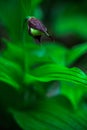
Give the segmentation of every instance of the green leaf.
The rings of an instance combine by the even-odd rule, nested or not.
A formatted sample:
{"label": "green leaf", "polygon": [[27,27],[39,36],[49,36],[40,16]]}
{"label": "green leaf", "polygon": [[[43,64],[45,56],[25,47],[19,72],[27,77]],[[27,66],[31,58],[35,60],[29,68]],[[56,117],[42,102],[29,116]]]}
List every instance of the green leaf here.
{"label": "green leaf", "polygon": [[[58,45],[56,44],[58,43],[46,43],[39,46],[34,44],[35,43],[29,43],[31,44],[27,44],[25,48],[26,50],[26,58],[27,56],[26,60],[26,64],[29,64],[27,65],[31,67],[35,66],[34,67],[38,65],[49,63],[53,63],[64,66],[66,63],[66,59],[65,54],[66,56],[67,49],[62,46]],[[29,57],[32,57],[32,59],[30,58],[30,60],[28,60],[28,56]]]}
{"label": "green leaf", "polygon": [[[23,15],[21,11],[22,11],[20,4],[18,0],[11,0],[13,1],[10,0],[9,2],[4,2],[3,0],[0,4],[0,17],[5,26],[8,28],[9,35],[10,39],[12,39],[14,42],[18,40],[19,41],[22,36],[21,32],[22,30],[21,31],[22,27],[23,22],[22,24],[23,20],[22,22],[23,19]],[[10,2],[10,4],[8,3]]]}
{"label": "green leaf", "polygon": [[32,129],[36,130],[40,129],[45,130],[59,130],[57,129],[65,130],[69,130],[67,129],[72,130],[76,129],[78,130],[82,130],[87,128],[87,124],[86,121],[87,123],[86,117],[87,113],[85,112],[80,111],[74,112],[73,110],[69,110],[66,106],[66,103],[64,107],[64,99],[62,103],[61,100],[57,98],[56,101],[53,99],[48,99],[40,101],[38,103],[37,102],[33,108],[29,108],[28,110],[24,111],[18,111],[11,109],[9,110],[13,116],[14,118],[21,127],[23,130],[27,130],[31,129],[32,130]]}
{"label": "green leaf", "polygon": [[72,65],[77,59],[78,61],[78,57],[79,58],[86,53],[87,53],[87,43],[85,43],[83,44],[74,46],[71,50],[69,50],[67,58],[67,65]]}
{"label": "green leaf", "polygon": [[83,86],[79,85],[76,85],[70,82],[61,82],[61,93],[63,96],[64,94],[66,98],[67,97],[70,101],[70,103],[71,101],[75,109],[78,109],[78,105],[80,101],[81,100],[83,95],[87,92],[87,88],[84,88],[83,90]]}
{"label": "green leaf", "polygon": [[27,75],[25,76],[27,76],[25,80],[27,81],[26,79],[30,77],[31,82],[32,81],[36,80],[37,81],[46,82],[54,80],[66,81],[71,82],[77,84],[79,84],[85,87],[87,86],[87,76],[81,71],[79,71],[81,70],[77,68],[73,68],[71,69],[66,67],[60,66],[59,66],[56,64],[45,64],[47,65],[43,65],[39,67],[38,67],[35,69],[34,69],[30,72],[31,76]]}
{"label": "green leaf", "polygon": [[32,15],[34,11],[40,3],[42,0],[20,0],[20,2],[22,6],[23,12],[24,10],[25,16],[27,16]]}
{"label": "green leaf", "polygon": [[19,67],[20,66],[16,66],[18,65],[14,63],[3,58],[0,58],[0,80],[10,84],[17,89],[19,89],[20,88],[17,80],[16,76],[20,78],[19,79],[21,78],[19,77],[22,72],[21,71]]}
{"label": "green leaf", "polygon": [[82,5],[78,5],[78,3],[72,3],[74,2],[70,3],[64,4],[60,10],[55,17],[55,22],[53,28],[53,29],[56,33],[56,35],[60,35],[60,36],[62,35],[71,33],[80,35],[81,36],[84,38],[87,38],[87,26],[86,22],[87,24],[86,9],[86,4],[84,1]]}

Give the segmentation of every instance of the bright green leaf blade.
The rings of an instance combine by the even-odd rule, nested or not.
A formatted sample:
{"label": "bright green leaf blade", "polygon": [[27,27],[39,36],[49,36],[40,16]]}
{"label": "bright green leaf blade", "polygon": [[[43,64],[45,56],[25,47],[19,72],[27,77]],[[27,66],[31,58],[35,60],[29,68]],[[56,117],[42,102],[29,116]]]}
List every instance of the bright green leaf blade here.
{"label": "bright green leaf blade", "polygon": [[21,73],[22,74],[23,73],[20,67],[15,63],[5,59],[6,58],[0,58],[0,80],[6,82],[4,83],[8,83],[17,89],[21,88],[20,87],[19,83],[20,81],[20,77],[22,79]]}
{"label": "bright green leaf blade", "polygon": [[65,95],[65,97],[67,97],[72,103],[75,109],[79,108],[78,107],[78,105],[80,101],[81,100],[83,95],[87,92],[87,88],[84,88],[83,90],[83,86],[72,84],[74,83],[68,82],[61,82],[61,94]]}
{"label": "bright green leaf blade", "polygon": [[[72,69],[64,67],[59,66],[55,64],[46,64],[48,65],[43,65],[34,69],[30,72],[31,76],[30,75],[31,79],[29,79],[33,81],[33,79],[39,81],[46,82],[54,80],[59,80],[66,81],[70,82],[68,81],[75,83],[75,84],[79,84],[85,87],[87,86],[87,76],[81,71],[77,68],[78,69],[74,68]],[[28,77],[25,79],[26,80]],[[31,77],[32,76],[34,77]]]}

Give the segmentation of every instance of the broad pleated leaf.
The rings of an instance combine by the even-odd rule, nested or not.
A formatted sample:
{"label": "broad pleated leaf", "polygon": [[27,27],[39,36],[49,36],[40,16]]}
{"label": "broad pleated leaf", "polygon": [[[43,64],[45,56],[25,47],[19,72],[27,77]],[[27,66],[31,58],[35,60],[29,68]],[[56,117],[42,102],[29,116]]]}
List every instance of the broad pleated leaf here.
{"label": "broad pleated leaf", "polygon": [[[75,112],[75,111],[72,110],[74,109],[69,110],[67,106],[66,108],[66,103],[64,107],[64,100],[61,100],[61,96],[59,100],[58,98],[56,101],[53,99],[44,100],[43,102],[43,100],[35,104],[35,107],[31,108],[27,108],[29,109],[25,111],[18,111],[11,109],[10,111],[12,114],[14,118],[21,127],[22,128],[24,129],[22,130],[36,130],[40,129],[45,130],[66,130],[64,129],[69,130],[67,129],[72,130],[83,130],[87,129],[87,125],[86,124],[87,120],[86,117],[87,113],[81,110]],[[68,101],[67,103],[69,103]]]}

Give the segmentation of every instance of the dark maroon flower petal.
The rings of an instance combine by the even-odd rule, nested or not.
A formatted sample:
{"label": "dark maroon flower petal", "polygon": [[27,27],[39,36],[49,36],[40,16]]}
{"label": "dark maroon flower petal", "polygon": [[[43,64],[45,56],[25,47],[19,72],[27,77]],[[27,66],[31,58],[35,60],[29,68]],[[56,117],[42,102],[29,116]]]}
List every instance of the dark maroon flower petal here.
{"label": "dark maroon flower petal", "polygon": [[50,35],[47,33],[47,28],[41,23],[43,22],[41,22],[37,19],[33,17],[28,19],[28,24],[29,28],[37,29],[38,30],[46,34],[46,35]]}

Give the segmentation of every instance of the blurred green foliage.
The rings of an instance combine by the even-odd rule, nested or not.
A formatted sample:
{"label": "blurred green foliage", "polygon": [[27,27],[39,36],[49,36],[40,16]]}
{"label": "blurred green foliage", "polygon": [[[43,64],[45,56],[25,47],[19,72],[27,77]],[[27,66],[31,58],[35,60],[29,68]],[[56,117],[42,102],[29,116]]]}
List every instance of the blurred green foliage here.
{"label": "blurred green foliage", "polygon": [[[46,5],[46,1],[40,0],[0,0],[0,18],[1,22],[6,28],[9,39],[6,39],[4,36],[0,38],[6,46],[5,50],[1,52],[0,61],[0,102],[1,106],[0,113],[3,113],[0,119],[2,122],[0,126],[6,129],[12,129],[35,130],[69,130],[87,130],[87,121],[86,117],[87,113],[87,101],[86,103],[87,97],[84,95],[87,95],[87,76],[86,72],[73,65],[81,56],[86,55],[87,51],[87,40],[84,43],[72,46],[70,49],[62,45],[61,41],[50,42],[46,42],[42,44],[38,45],[33,40],[29,35],[27,31],[27,27],[23,28],[23,24],[26,16],[34,16],[42,20],[48,27],[50,33],[54,33],[55,36],[65,35],[71,33],[77,33],[81,36],[86,40],[87,36],[86,35],[87,29],[86,24],[87,20],[86,15],[86,11],[81,10],[86,6],[86,1],[82,6],[77,4],[78,3],[73,2],[73,4],[62,2],[56,0],[51,2],[48,0]],[[81,66],[83,63],[85,67],[87,62],[86,59],[84,64],[82,61]],[[51,94],[52,92],[54,92],[54,96],[46,96]],[[49,16],[48,19],[46,12],[48,12]],[[7,128],[3,126],[6,124]],[[13,124],[13,127],[10,125]],[[11,122],[9,121],[14,120]]]}

